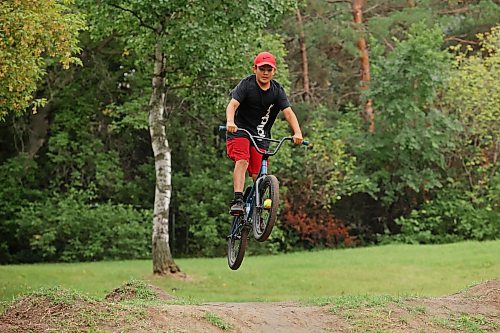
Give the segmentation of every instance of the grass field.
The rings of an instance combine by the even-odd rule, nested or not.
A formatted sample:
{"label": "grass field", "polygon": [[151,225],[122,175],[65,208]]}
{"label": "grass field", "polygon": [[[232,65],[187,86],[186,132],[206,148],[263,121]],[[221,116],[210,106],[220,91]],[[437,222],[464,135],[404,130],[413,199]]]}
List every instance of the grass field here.
{"label": "grass field", "polygon": [[150,260],[139,260],[89,263],[16,265],[0,266],[0,302],[10,301],[15,296],[44,287],[59,286],[78,291],[91,296],[102,297],[112,290],[131,280],[142,280],[160,287],[169,293],[191,302],[220,301],[265,301],[310,300],[322,297],[345,295],[437,296],[459,291],[473,284],[492,279],[500,279],[500,241],[469,242],[441,245],[392,245],[364,248],[303,252],[271,256],[246,257],[239,271],[231,271],[227,266],[225,258],[197,259],[177,259],[176,262],[189,278],[184,280],[152,276],[152,265]]}

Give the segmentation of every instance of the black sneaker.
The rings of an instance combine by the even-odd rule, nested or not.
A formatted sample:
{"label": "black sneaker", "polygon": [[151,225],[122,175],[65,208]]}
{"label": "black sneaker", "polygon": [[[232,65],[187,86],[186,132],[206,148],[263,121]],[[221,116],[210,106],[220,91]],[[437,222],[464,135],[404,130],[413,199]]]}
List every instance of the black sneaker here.
{"label": "black sneaker", "polygon": [[232,205],[230,209],[230,214],[234,216],[240,216],[244,215],[244,204],[243,200],[239,199],[236,199],[231,202]]}

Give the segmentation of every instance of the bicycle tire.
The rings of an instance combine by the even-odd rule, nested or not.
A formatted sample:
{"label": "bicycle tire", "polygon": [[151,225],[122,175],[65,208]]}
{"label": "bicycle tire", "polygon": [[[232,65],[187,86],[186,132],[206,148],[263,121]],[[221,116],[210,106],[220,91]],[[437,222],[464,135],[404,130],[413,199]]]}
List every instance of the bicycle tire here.
{"label": "bicycle tire", "polygon": [[[279,202],[279,180],[273,175],[267,175],[262,181],[259,187],[259,192],[260,202],[256,204],[253,214],[253,231],[254,237],[257,241],[262,242],[268,239],[271,233],[277,217]],[[264,202],[267,199],[272,199],[271,206],[268,210],[263,208]]]}
{"label": "bicycle tire", "polygon": [[231,233],[228,237],[228,248],[227,257],[229,266],[232,270],[236,270],[240,267],[243,260],[248,240],[249,228],[245,226],[240,225],[241,217],[235,217],[232,222]]}

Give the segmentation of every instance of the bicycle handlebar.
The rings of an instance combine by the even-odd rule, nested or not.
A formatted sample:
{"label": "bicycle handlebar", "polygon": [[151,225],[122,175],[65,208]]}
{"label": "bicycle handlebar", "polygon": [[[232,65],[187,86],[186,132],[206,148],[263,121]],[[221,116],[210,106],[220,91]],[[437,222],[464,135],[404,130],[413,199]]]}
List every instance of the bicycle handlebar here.
{"label": "bicycle handlebar", "polygon": [[[241,131],[247,134],[255,148],[256,148],[257,152],[264,155],[265,154],[269,156],[272,156],[276,154],[280,148],[282,144],[286,141],[292,141],[293,143],[293,137],[285,137],[280,140],[279,140],[268,138],[258,136],[254,136],[248,131],[242,128],[238,128],[237,131]],[[258,146],[255,140],[256,137],[259,141],[265,141],[279,143],[273,152],[266,152],[265,150],[261,150]],[[219,126],[219,131],[225,131],[227,130],[226,126],[222,125]],[[303,141],[301,144],[306,146],[309,145],[309,141]]]}

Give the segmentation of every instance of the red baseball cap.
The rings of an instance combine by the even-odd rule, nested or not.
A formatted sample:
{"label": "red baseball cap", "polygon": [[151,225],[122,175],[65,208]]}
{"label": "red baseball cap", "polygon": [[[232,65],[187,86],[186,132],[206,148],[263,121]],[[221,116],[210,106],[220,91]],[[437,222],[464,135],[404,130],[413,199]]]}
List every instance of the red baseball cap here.
{"label": "red baseball cap", "polygon": [[276,68],[276,60],[274,56],[271,53],[267,52],[261,52],[255,57],[254,61],[254,65],[257,66],[269,65],[273,67],[274,68]]}

